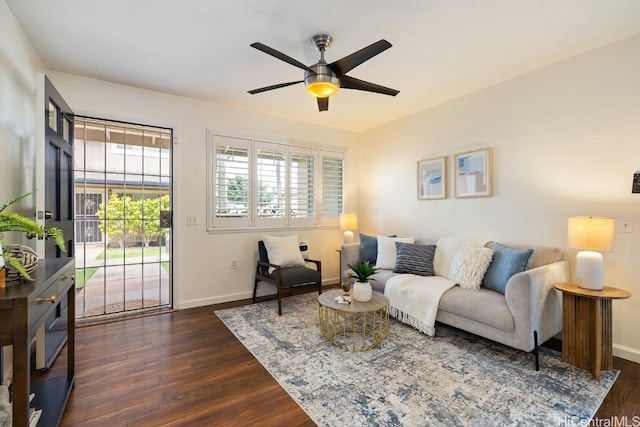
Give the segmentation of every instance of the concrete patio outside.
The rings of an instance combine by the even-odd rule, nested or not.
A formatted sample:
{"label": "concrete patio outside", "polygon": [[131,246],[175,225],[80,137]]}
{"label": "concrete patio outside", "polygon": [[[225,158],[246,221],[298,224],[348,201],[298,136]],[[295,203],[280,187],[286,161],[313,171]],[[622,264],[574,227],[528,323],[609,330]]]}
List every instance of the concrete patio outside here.
{"label": "concrete patio outside", "polygon": [[76,267],[78,275],[82,273],[82,268],[97,267],[96,271],[85,284],[83,288],[76,290],[76,318],[83,318],[120,313],[149,308],[167,307],[171,304],[170,293],[170,276],[162,265],[170,260],[169,254],[164,250],[152,255],[141,257],[133,257],[110,259],[95,259],[104,251],[104,245],[76,245]]}

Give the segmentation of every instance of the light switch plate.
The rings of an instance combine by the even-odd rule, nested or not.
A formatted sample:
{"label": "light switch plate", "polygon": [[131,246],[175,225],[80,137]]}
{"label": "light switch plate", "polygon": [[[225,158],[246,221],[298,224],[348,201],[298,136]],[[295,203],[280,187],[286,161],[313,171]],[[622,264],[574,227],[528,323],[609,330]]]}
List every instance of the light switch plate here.
{"label": "light switch plate", "polygon": [[620,218],[619,228],[620,232],[625,233],[632,233],[633,231],[633,223],[632,219],[628,218],[622,218],[621,220]]}

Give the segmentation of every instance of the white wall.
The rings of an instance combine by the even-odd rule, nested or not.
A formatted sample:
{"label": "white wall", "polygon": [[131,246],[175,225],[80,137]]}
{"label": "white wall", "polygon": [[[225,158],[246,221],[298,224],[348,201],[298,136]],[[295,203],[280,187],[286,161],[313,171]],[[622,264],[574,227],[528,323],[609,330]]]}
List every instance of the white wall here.
{"label": "white wall", "polygon": [[[613,302],[615,354],[640,362],[640,331],[636,326],[635,316],[640,312],[640,194],[631,194],[632,175],[640,166],[640,35],[553,65],[369,131],[359,137],[360,151],[358,184],[368,183],[359,187],[359,222],[364,232],[414,234],[422,237],[471,236],[505,242],[556,246],[563,248],[574,269],[575,251],[566,248],[567,217],[575,215],[607,216],[634,219],[634,233],[616,233],[613,251],[605,254],[605,283],[634,293],[631,299]],[[453,153],[486,146],[494,147],[494,198],[453,199]],[[445,200],[418,201],[416,194],[416,163],[419,159],[449,155],[449,198]]]}
{"label": "white wall", "polygon": [[[95,117],[170,127],[174,129],[174,286],[174,300],[178,309],[250,297],[253,285],[253,274],[257,252],[257,242],[265,232],[213,234],[206,233],[206,130],[237,136],[258,137],[273,141],[287,142],[296,141],[321,146],[348,147],[355,137],[351,133],[233,109],[206,102],[55,72],[47,72],[50,79],[77,114]],[[300,237],[309,241],[311,257],[323,261],[323,278],[326,283],[338,280],[339,258],[336,249],[340,247],[343,235],[337,227],[313,231],[305,230],[295,231]],[[186,218],[189,214],[199,217],[199,226],[186,226]],[[238,269],[231,269],[231,259],[238,259]],[[268,234],[285,235],[286,230]]]}
{"label": "white wall", "polygon": [[[0,1],[0,146],[2,154],[0,158],[0,203],[34,189],[35,171],[35,102],[36,72],[44,71],[44,65],[19,27],[4,1]],[[21,205],[20,212],[34,211],[33,200],[25,200]],[[15,237],[7,235],[7,241]]]}

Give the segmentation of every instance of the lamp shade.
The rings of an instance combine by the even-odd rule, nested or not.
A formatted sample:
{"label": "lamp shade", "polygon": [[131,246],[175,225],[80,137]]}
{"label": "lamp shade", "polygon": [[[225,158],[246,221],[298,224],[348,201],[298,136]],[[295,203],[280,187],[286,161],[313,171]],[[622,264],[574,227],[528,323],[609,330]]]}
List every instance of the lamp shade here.
{"label": "lamp shade", "polygon": [[357,215],[358,214],[352,213],[344,213],[340,215],[340,226],[341,230],[354,230],[358,228]]}
{"label": "lamp shade", "polygon": [[567,241],[570,248],[589,251],[604,252],[611,251],[614,237],[615,227],[615,218],[587,217],[570,217],[568,220],[568,230]]}

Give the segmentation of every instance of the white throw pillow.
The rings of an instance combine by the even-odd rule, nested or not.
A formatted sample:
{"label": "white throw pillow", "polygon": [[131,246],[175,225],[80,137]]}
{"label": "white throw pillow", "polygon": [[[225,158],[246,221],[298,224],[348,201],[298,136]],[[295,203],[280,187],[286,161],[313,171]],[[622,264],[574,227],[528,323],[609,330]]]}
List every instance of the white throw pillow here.
{"label": "white throw pillow", "polygon": [[449,279],[457,283],[464,289],[476,290],[480,288],[484,276],[492,260],[493,252],[490,248],[480,247],[470,244],[464,244],[458,250],[453,258],[449,275]]}
{"label": "white throw pillow", "polygon": [[[270,263],[278,265],[282,267],[302,266],[306,265],[305,261],[299,248],[299,242],[298,235],[293,235],[282,237],[264,235],[263,240]],[[275,268],[270,268],[268,272],[272,273]]]}
{"label": "white throw pillow", "polygon": [[376,263],[376,267],[383,269],[389,269],[393,270],[395,267],[397,253],[395,243],[398,242],[414,244],[415,240],[415,237],[390,237],[378,235],[377,238],[378,249]]}
{"label": "white throw pillow", "polygon": [[448,277],[451,269],[451,263],[459,248],[464,244],[470,244],[471,242],[468,238],[454,237],[442,237],[438,239],[433,263],[435,275],[439,276]]}

